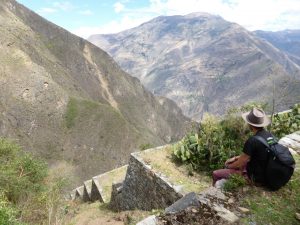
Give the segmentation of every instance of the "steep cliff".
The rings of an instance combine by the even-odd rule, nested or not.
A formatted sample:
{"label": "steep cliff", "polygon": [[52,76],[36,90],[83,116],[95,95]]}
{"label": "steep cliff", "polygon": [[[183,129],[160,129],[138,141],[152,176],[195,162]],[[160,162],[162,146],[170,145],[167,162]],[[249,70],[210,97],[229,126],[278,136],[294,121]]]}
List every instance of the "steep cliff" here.
{"label": "steep cliff", "polygon": [[172,102],[166,99],[162,101],[143,88],[138,79],[130,76],[121,70],[111,57],[107,53],[90,43],[47,21],[13,0],[0,0],[0,136],[16,139],[24,148],[37,154],[48,161],[51,165],[63,160],[76,167],[76,172],[80,180],[95,175],[126,163],[130,152],[137,150],[140,145],[150,144],[154,146],[176,140],[181,137],[190,125],[190,120],[183,116],[180,109]]}

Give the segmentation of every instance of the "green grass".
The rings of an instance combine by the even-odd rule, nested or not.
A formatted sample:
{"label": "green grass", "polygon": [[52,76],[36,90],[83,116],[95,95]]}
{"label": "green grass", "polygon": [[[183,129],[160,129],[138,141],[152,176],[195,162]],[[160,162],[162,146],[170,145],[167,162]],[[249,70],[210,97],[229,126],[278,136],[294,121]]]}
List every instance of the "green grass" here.
{"label": "green grass", "polygon": [[109,202],[111,197],[112,185],[114,183],[120,182],[124,180],[126,175],[127,167],[121,167],[121,168],[113,170],[107,173],[101,177],[101,180],[99,181],[102,188],[104,201],[107,202]]}
{"label": "green grass", "polygon": [[242,176],[238,174],[232,174],[232,176],[231,174],[229,178],[225,183],[223,188],[225,191],[229,191],[231,192],[237,190],[237,189],[246,185],[246,179]]}
{"label": "green grass", "polygon": [[191,176],[191,172],[188,166],[181,164],[177,164],[172,157],[172,146],[168,146],[162,149],[146,151],[140,152],[139,155],[146,163],[150,165],[155,172],[164,174],[167,178],[169,182],[175,185],[182,186],[182,193],[185,194],[191,192],[200,192],[211,185],[211,177],[205,173],[201,173],[193,172],[193,176]]}
{"label": "green grass", "polygon": [[74,126],[76,117],[78,116],[78,104],[76,100],[77,99],[71,98],[70,99],[67,105],[67,108],[65,116],[66,124],[67,128],[70,128]]}
{"label": "green grass", "polygon": [[[251,214],[243,220],[244,224],[249,224],[254,221],[257,224],[276,224],[280,225],[282,224],[289,225],[300,224],[300,222],[296,220],[295,215],[296,212],[300,213],[300,172],[298,167],[295,172],[288,184],[286,186],[275,192],[270,192],[264,191],[260,188],[253,188],[247,195],[242,203],[243,205],[251,210]],[[296,159],[298,166],[300,162],[300,157],[297,155]]]}

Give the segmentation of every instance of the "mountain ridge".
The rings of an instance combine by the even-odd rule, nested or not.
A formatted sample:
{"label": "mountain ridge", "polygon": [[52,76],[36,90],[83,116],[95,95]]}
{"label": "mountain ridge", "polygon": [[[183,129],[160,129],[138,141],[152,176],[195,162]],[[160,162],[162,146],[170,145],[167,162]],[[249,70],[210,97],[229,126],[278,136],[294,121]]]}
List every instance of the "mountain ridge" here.
{"label": "mountain ridge", "polygon": [[[134,76],[139,78],[144,85],[155,94],[168,97],[176,102],[187,116],[199,120],[205,111],[221,115],[231,106],[238,106],[247,102],[261,100],[271,103],[270,94],[272,90],[272,83],[276,83],[276,89],[285,89],[291,90],[291,97],[280,101],[275,107],[277,112],[289,106],[283,102],[296,103],[299,99],[299,93],[295,90],[300,87],[297,81],[300,77],[300,67],[286,55],[269,43],[260,39],[237,24],[228,22],[218,16],[208,15],[190,14],[186,16],[164,16],[155,18],[139,26],[116,34],[96,35],[91,36],[88,40],[106,50],[120,65],[126,71]],[[258,83],[261,91],[260,95],[255,91],[256,86],[251,87],[242,81]],[[291,86],[286,89],[285,85]]]}
{"label": "mountain ridge", "polygon": [[[130,153],[138,149],[142,145],[149,144],[154,146],[173,141],[179,139],[191,125],[191,120],[182,115],[181,110],[170,100],[156,97],[145,89],[137,78],[133,78],[122,70],[108,54],[94,45],[47,21],[35,13],[13,0],[1,0],[0,11],[1,24],[0,29],[0,87],[0,136],[15,139],[23,148],[33,152],[46,160],[51,165],[62,162],[74,169],[78,179],[77,183],[89,177],[108,170],[126,163]],[[72,185],[77,185],[75,180]]]}
{"label": "mountain ridge", "polygon": [[272,45],[288,54],[291,59],[300,66],[300,30],[287,30],[277,31],[275,32],[258,30],[254,32],[256,35],[266,40],[272,44]]}

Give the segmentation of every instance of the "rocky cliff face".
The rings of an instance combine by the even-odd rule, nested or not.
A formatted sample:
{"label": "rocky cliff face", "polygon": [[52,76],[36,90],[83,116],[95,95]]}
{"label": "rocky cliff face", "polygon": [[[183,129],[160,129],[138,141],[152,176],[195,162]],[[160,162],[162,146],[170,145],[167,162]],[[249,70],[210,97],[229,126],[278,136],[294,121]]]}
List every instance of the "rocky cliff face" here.
{"label": "rocky cliff face", "polygon": [[241,105],[249,101],[264,101],[268,102],[272,99],[276,99],[276,110],[284,109],[292,103],[300,101],[299,92],[300,86],[299,81],[300,77],[299,66],[288,57],[266,41],[260,39],[237,24],[230,23],[217,16],[201,13],[197,13],[184,16],[159,17],[132,29],[117,34],[103,35],[93,35],[88,40],[104,49],[120,64],[123,69],[141,80],[144,85],[155,94],[165,96],[174,100],[182,109],[186,115],[199,120],[203,112],[207,111],[217,114],[223,114],[226,109],[233,106]]}
{"label": "rocky cliff face", "polygon": [[183,116],[180,110],[172,101],[155,97],[142,86],[138,79],[134,78],[123,72],[108,54],[92,44],[45,20],[13,0],[1,0],[0,9],[0,136],[8,137],[16,140],[26,149],[35,153],[48,160],[50,164],[65,161],[76,168],[76,172],[81,180],[92,176],[126,163],[130,152],[137,150],[140,145],[146,144],[157,145],[179,139],[190,125],[190,120]]}

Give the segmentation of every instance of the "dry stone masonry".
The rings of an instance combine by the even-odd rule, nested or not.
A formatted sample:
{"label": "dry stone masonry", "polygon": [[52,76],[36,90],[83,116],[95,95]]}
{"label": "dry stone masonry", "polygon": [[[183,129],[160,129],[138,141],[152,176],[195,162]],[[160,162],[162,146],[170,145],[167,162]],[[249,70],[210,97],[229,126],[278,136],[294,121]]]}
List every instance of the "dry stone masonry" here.
{"label": "dry stone masonry", "polygon": [[94,177],[90,180],[85,181],[83,186],[81,186],[71,191],[69,198],[73,200],[78,199],[82,200],[84,202],[93,201],[91,202],[97,201],[109,203],[110,201],[111,189],[114,182],[119,182],[124,180],[127,169],[127,165],[126,165],[119,168],[115,169]]}
{"label": "dry stone masonry", "polygon": [[[171,184],[163,175],[155,173],[150,166],[145,163],[138,155],[138,153],[132,153],[130,158],[129,165],[126,176],[125,180],[122,185],[118,184],[114,186],[111,200],[111,206],[116,210],[126,210],[135,209],[150,210],[155,209],[164,208],[172,204],[184,195],[180,192],[178,186]],[[147,150],[148,151],[156,151],[164,148],[165,146],[161,147]]]}
{"label": "dry stone masonry", "polygon": [[[200,193],[190,193],[186,195],[182,192],[180,187],[170,183],[165,175],[159,174],[154,171],[151,166],[144,162],[138,151],[131,154],[128,166],[124,166],[92,178],[92,179],[84,182],[84,185],[73,190],[70,194],[71,199],[80,199],[84,201],[91,201],[110,202],[110,206],[114,211],[136,209],[149,210],[166,208],[165,212],[165,216],[176,213],[189,213],[189,209],[196,213],[196,211],[190,207],[199,207],[205,211],[217,216],[223,224],[234,224],[238,222],[238,217],[224,206],[223,202],[225,197],[221,191],[211,187]],[[280,139],[278,142],[288,147],[292,154],[300,154],[300,130]],[[154,216],[152,216],[142,221],[137,225],[159,225],[162,223]],[[163,150],[165,146],[147,150],[146,153],[154,153],[151,151],[158,151]],[[109,196],[108,190],[111,191],[111,196]]]}

